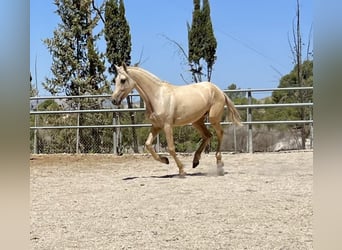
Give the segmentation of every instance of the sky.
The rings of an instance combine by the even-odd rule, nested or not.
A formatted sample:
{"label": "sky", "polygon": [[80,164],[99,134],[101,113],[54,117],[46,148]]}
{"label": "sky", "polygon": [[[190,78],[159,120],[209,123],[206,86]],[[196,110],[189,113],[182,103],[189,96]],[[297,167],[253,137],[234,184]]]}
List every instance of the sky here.
{"label": "sky", "polygon": [[[289,41],[293,41],[292,37],[293,25],[296,15],[296,0],[210,0],[212,22],[217,43],[217,59],[214,65],[211,81],[222,89],[226,89],[230,84],[235,83],[238,88],[273,88],[278,86],[280,78],[290,72],[294,66]],[[176,46],[167,40],[166,36],[182,45],[187,52],[187,22],[191,23],[193,7],[193,0],[125,0],[126,18],[129,24],[132,38],[132,65],[140,60],[140,66],[162,79],[176,85],[188,84],[181,78],[181,74],[188,83],[192,82],[188,67]],[[52,0],[30,0],[30,70],[33,78],[32,83],[37,83],[40,96],[49,95],[43,88],[41,84],[46,77],[51,78],[52,74],[50,68],[52,64],[52,57],[43,42],[44,39],[53,37],[53,32],[61,21],[59,17],[55,12],[56,8]],[[313,42],[310,36],[310,31],[313,25],[313,0],[300,0],[301,18],[301,32],[305,50],[311,40],[311,51]],[[105,42],[98,43],[98,50],[105,52]],[[98,7],[103,0],[94,0]]]}

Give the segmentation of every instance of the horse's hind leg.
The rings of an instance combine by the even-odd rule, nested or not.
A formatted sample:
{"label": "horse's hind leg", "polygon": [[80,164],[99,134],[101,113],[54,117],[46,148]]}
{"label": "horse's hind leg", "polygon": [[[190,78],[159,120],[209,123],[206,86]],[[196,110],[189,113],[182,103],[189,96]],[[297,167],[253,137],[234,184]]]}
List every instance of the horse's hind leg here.
{"label": "horse's hind leg", "polygon": [[167,157],[160,157],[154,150],[152,145],[155,138],[158,134],[161,129],[162,128],[159,128],[152,126],[151,130],[147,139],[145,143],[145,145],[148,150],[151,154],[155,160],[159,161],[166,164],[169,164],[169,161]]}
{"label": "horse's hind leg", "polygon": [[223,168],[224,164],[222,160],[221,150],[221,146],[223,135],[223,130],[219,122],[211,122],[211,123],[215,130],[217,135],[218,142],[216,152],[217,166],[217,170],[219,175],[224,175],[224,171]]}
{"label": "horse's hind leg", "polygon": [[197,121],[192,124],[194,128],[198,129],[197,130],[200,134],[202,138],[201,144],[200,145],[196,151],[193,160],[193,168],[197,167],[199,163],[200,157],[201,159],[201,154],[209,142],[212,135],[207,128],[204,123],[205,116],[204,116],[199,120]]}
{"label": "horse's hind leg", "polygon": [[209,112],[209,120],[211,124],[215,130],[217,137],[218,142],[216,150],[217,170],[219,175],[223,175],[224,174],[224,170],[223,169],[224,163],[222,162],[221,147],[222,140],[223,136],[223,130],[221,126],[220,122],[224,109],[224,103],[217,102],[216,104],[212,106],[211,110]]}

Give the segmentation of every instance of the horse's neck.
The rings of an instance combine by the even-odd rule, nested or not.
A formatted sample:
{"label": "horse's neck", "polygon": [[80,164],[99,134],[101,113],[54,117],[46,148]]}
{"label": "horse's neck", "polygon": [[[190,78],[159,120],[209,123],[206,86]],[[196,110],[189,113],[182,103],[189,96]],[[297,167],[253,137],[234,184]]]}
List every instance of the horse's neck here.
{"label": "horse's neck", "polygon": [[160,82],[161,82],[158,78],[151,74],[140,69],[133,68],[129,68],[129,73],[131,76],[136,82],[136,88],[140,95],[143,99],[145,103],[147,112],[151,114],[154,110],[153,108],[156,94],[158,94],[160,86]]}

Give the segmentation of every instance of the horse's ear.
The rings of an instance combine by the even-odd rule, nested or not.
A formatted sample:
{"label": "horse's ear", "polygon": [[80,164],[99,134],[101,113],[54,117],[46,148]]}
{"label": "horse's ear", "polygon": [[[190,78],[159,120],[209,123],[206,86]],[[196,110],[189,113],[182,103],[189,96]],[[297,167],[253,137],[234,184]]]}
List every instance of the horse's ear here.
{"label": "horse's ear", "polygon": [[116,71],[116,73],[119,73],[119,67],[118,66],[114,64]]}
{"label": "horse's ear", "polygon": [[122,66],[125,72],[127,72],[127,67],[125,63],[126,62],[122,62]]}

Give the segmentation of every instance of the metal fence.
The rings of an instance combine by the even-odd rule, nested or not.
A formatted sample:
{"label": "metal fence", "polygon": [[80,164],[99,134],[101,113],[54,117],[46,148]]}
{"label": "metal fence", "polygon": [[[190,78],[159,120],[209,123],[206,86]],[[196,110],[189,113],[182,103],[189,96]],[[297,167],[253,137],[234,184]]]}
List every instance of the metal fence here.
{"label": "metal fence", "polygon": [[[31,153],[109,153],[120,154],[123,140],[122,136],[121,129],[145,129],[151,126],[147,121],[139,121],[135,124],[127,123],[122,125],[119,118],[121,114],[129,114],[132,116],[143,113],[145,109],[139,95],[135,94],[130,95],[130,98],[139,100],[140,108],[115,108],[110,102],[110,95],[104,95],[64,96],[38,96],[30,98],[31,104],[30,114],[31,120],[30,131],[31,149]],[[269,104],[253,104],[253,95],[266,92],[283,91],[289,92],[294,91],[313,91],[313,87],[298,87],[296,88],[275,88],[253,89],[223,90],[229,95],[233,93],[243,93],[248,100],[248,104],[242,105],[234,105],[237,109],[245,112],[247,118],[242,123],[244,126],[240,130],[240,134],[237,134],[235,126],[231,126],[232,128],[233,146],[232,151],[254,152],[253,143],[253,132],[259,125],[295,125],[300,126],[305,125],[309,126],[309,147],[313,146],[313,125],[312,112],[313,102],[293,103]],[[265,110],[271,108],[277,108],[281,109],[290,107],[299,109],[304,107],[309,109],[309,119],[297,120],[253,120],[253,110]],[[59,100],[59,105],[53,108],[49,107],[43,107],[44,111],[38,109],[43,100],[51,100],[55,101]],[[80,103],[85,99],[90,100],[94,103],[97,103],[95,108],[82,109]],[[237,149],[237,141],[239,136],[246,138],[244,149]],[[157,152],[161,149],[160,143],[158,136],[156,147]],[[78,103],[72,107],[65,105],[68,102]],[[232,123],[223,120],[221,124],[225,126]],[[57,148],[57,143],[66,145]],[[139,147],[145,143],[140,139]],[[87,145],[91,143],[94,147]]]}

